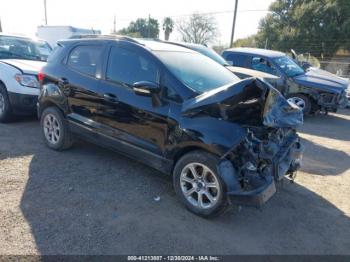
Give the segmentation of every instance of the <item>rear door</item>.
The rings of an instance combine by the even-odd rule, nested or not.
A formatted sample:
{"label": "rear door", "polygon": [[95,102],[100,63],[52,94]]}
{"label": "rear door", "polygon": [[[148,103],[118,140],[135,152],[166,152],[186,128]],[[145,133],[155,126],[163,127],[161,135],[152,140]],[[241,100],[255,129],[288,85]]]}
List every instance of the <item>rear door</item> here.
{"label": "rear door", "polygon": [[64,94],[68,97],[68,103],[70,111],[67,117],[73,122],[95,129],[100,128],[94,122],[99,106],[103,100],[99,95],[99,90],[101,87],[100,76],[101,78],[102,59],[106,49],[102,44],[83,43],[85,44],[78,44],[71,49],[65,61],[64,60],[65,66],[61,67],[57,74],[60,78],[58,79],[60,88]]}

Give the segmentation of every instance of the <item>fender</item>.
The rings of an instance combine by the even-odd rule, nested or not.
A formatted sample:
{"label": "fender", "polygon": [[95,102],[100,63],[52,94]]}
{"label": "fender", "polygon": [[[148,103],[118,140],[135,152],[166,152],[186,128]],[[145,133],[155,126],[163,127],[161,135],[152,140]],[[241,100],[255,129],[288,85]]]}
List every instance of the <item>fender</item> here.
{"label": "fender", "polygon": [[240,125],[223,120],[208,116],[204,116],[202,117],[182,117],[180,120],[180,124],[179,128],[181,132],[175,132],[177,137],[176,141],[177,147],[183,148],[185,147],[194,146],[202,148],[220,157],[224,155],[227,151],[236,146],[247,136],[247,129],[240,126]]}
{"label": "fender", "polygon": [[288,96],[291,96],[298,93],[303,94],[309,96],[315,100],[316,101],[318,100],[319,96],[319,90],[316,90],[318,89],[303,86],[296,83],[291,80],[289,80],[287,81],[288,87]]}
{"label": "fender", "polygon": [[41,91],[38,99],[39,103],[38,104],[38,115],[39,119],[44,109],[49,106],[54,105],[61,109],[65,116],[68,114],[69,110],[67,97],[65,96],[57,85],[51,83],[42,85]]}

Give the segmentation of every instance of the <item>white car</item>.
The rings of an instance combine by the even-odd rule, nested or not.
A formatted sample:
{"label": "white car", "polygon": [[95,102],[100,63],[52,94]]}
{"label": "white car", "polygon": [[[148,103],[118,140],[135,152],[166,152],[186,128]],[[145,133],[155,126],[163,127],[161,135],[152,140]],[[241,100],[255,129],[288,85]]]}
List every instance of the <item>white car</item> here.
{"label": "white car", "polygon": [[38,73],[42,67],[46,64],[47,55],[40,51],[42,47],[42,42],[24,37],[0,34],[0,122],[6,122],[14,115],[23,115],[34,114],[36,111],[36,105],[40,87],[38,77]]}

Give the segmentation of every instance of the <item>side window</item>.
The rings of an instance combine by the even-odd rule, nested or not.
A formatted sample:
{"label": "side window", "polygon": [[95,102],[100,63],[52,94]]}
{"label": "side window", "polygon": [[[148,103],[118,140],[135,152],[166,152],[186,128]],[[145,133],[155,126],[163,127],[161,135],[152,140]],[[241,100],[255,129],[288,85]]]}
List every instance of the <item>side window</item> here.
{"label": "side window", "polygon": [[259,57],[253,57],[251,63],[251,65],[252,69],[270,74],[272,74],[278,76],[278,72],[273,64],[272,64],[267,60],[263,58]]}
{"label": "side window", "polygon": [[93,45],[86,45],[82,46],[78,46],[73,49],[70,54],[67,62],[68,66],[74,70],[87,75],[94,76],[96,75],[97,65],[99,62],[101,58],[102,50],[101,46]]}
{"label": "side window", "polygon": [[232,53],[228,55],[226,60],[230,61],[232,66],[241,67],[246,67],[246,56],[244,55],[238,54],[234,54]]}
{"label": "side window", "polygon": [[128,50],[121,48],[116,47],[112,47],[109,57],[106,75],[107,80],[128,85],[133,85],[135,82],[142,81],[158,82],[158,69],[154,62],[148,58],[144,56]]}
{"label": "side window", "polygon": [[181,98],[174,88],[173,89],[174,84],[171,77],[166,73],[162,75],[162,78],[161,82],[163,90],[163,96],[166,98],[176,102],[181,102]]}

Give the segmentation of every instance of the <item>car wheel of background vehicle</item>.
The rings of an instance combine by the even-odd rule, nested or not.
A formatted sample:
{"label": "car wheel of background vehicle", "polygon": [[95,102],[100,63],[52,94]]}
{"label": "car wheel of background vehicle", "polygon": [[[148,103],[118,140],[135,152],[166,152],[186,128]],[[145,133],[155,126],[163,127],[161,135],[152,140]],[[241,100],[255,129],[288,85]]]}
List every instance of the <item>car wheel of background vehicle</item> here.
{"label": "car wheel of background vehicle", "polygon": [[49,148],[56,150],[62,150],[67,149],[72,146],[73,142],[72,136],[68,128],[67,122],[62,113],[58,108],[54,107],[50,107],[45,109],[41,116],[41,127],[44,138],[46,143]]}
{"label": "car wheel of background vehicle", "polygon": [[219,159],[213,155],[203,151],[194,151],[183,156],[175,165],[173,177],[173,182],[176,193],[180,199],[190,211],[200,216],[208,218],[218,215],[223,212],[228,205],[228,200],[226,194],[226,188],[218,173],[217,166]]}
{"label": "car wheel of background vehicle", "polygon": [[310,99],[306,96],[301,94],[293,94],[288,97],[288,101],[293,103],[297,105],[298,107],[302,109],[304,114],[306,115],[310,114],[311,110],[311,103]]}
{"label": "car wheel of background vehicle", "polygon": [[7,93],[6,88],[0,82],[0,122],[4,122],[2,123],[8,122],[11,118],[12,115],[10,102]]}

